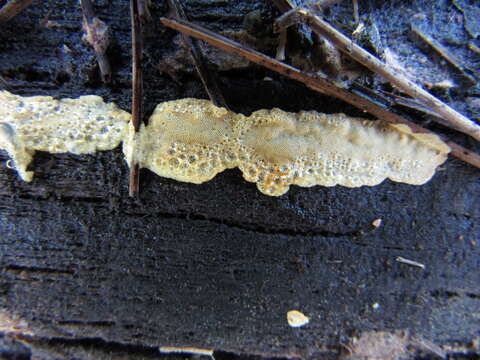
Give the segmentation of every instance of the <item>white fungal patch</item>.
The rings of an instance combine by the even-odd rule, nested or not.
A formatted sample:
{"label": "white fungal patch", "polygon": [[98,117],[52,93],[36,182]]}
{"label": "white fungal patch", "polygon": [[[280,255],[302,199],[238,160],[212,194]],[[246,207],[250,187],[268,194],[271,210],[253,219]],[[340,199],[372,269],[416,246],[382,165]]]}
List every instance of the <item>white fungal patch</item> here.
{"label": "white fungal patch", "polygon": [[310,320],[310,318],[305,315],[301,312],[297,310],[292,310],[287,312],[287,320],[289,325],[296,328],[298,327],[302,327],[308,324]]}
{"label": "white fungal patch", "polygon": [[67,152],[82,154],[115,148],[123,140],[126,159],[129,164],[133,161],[161,176],[187,182],[200,183],[207,181],[225,169],[238,167],[247,181],[255,182],[259,190],[266,195],[277,196],[286,193],[291,185],[308,186],[319,185],[328,186],[341,185],[349,187],[378,184],[387,178],[399,182],[418,185],[425,183],[433,176],[437,167],[445,161],[450,148],[434,135],[413,133],[406,125],[391,125],[385,122],[351,118],[343,114],[328,115],[315,112],[288,113],[278,109],[257,111],[248,117],[217,107],[207,100],[187,99],[165,102],[158,105],[147,126],[142,126],[138,134],[129,126],[130,114],[96,96],[83,96],[77,99],[56,100],[50,97],[20,97],[3,90],[0,94],[0,147],[9,153],[21,178],[30,182],[34,173],[27,168],[36,150],[58,153]]}

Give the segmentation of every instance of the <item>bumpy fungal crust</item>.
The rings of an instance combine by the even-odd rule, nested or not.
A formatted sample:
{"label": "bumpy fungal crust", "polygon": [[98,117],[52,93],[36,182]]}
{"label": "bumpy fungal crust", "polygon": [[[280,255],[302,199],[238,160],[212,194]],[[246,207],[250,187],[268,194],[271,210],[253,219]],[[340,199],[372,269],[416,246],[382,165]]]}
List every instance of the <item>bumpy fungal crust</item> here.
{"label": "bumpy fungal crust", "polygon": [[11,156],[22,179],[30,181],[34,173],[27,168],[36,150],[58,153],[69,152],[80,154],[113,149],[123,140],[127,162],[136,161],[141,167],[145,167],[162,176],[193,183],[202,183],[211,179],[218,173],[228,168],[238,167],[247,181],[254,182],[262,193],[277,197],[288,191],[290,185],[311,186],[315,185],[356,187],[366,185],[375,185],[388,178],[394,181],[417,185],[425,183],[432,177],[437,166],[444,162],[450,149],[435,135],[412,133],[406,125],[391,125],[385,122],[351,118],[341,114],[328,115],[315,112],[288,113],[278,109],[257,111],[248,117],[215,106],[207,100],[187,99],[166,102],[158,105],[147,126],[142,126],[138,134],[128,125],[131,115],[96,96],[83,96],[77,99],[56,100],[46,96],[22,97],[0,90],[0,149],[5,149]]}
{"label": "bumpy fungal crust", "polygon": [[128,160],[135,154],[138,163],[159,175],[186,182],[201,183],[209,180],[225,169],[238,167],[247,181],[257,183],[258,190],[267,195],[278,196],[287,192],[290,185],[311,186],[316,185],[357,187],[365,185],[376,185],[388,178],[394,181],[418,185],[427,182],[433,175],[437,166],[444,162],[451,149],[437,137],[427,134],[412,133],[408,127],[403,125],[391,125],[385,122],[351,118],[343,114],[326,115],[312,111],[296,113],[288,113],[278,109],[257,111],[248,117],[219,108],[207,100],[183,99],[159,104],[149,121],[149,126],[143,126],[138,134],[134,135],[132,128],[124,144],[124,152]]}
{"label": "bumpy fungal crust", "polygon": [[21,178],[26,181],[32,181],[33,171],[26,171],[36,150],[57,153],[71,152],[77,154],[93,153],[98,150],[109,150],[117,147],[124,138],[130,114],[120,109],[114,103],[106,104],[99,96],[83,96],[77,99],[68,99],[56,100],[48,96],[23,97],[11,94],[6,91],[0,91],[0,149],[5,149],[10,155]]}

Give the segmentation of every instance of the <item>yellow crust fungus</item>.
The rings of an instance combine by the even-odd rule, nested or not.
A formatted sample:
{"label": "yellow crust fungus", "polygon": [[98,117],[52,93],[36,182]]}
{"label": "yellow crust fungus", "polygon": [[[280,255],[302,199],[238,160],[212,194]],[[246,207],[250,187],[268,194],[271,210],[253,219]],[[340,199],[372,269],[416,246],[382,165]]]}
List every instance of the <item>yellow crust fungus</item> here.
{"label": "yellow crust fungus", "polygon": [[83,96],[77,99],[68,99],[56,100],[48,96],[23,97],[11,94],[6,91],[0,91],[0,149],[5,149],[13,160],[18,173],[23,180],[30,182],[33,176],[33,171],[26,171],[36,150],[57,153],[70,152],[76,154],[82,154],[93,153],[98,150],[109,150],[117,147],[124,137],[126,128],[130,118],[130,114],[120,109],[113,103],[105,104],[100,96]]}
{"label": "yellow crust fungus", "polygon": [[201,183],[209,180],[225,169],[238,167],[247,181],[254,182],[262,193],[276,197],[287,192],[290,185],[311,186],[316,185],[333,186],[338,184],[349,187],[378,184],[386,178],[399,182],[418,185],[427,182],[433,175],[437,166],[444,162],[450,149],[435,135],[412,133],[406,125],[391,125],[386,122],[352,118],[342,114],[327,115],[311,111],[289,113],[277,109],[256,111],[249,117],[217,107],[207,100],[185,99],[160,103],[156,108],[147,126],[143,125],[137,134],[128,123],[131,115],[112,104],[107,104],[98,96],[83,96],[77,99],[56,100],[47,96],[23,97],[0,91],[0,147],[9,153],[21,178],[30,182],[34,173],[26,170],[36,150],[54,153],[69,152],[80,154],[116,148],[122,140],[127,163],[133,160],[159,175],[186,182]]}
{"label": "yellow crust fungus", "polygon": [[290,185],[311,186],[316,185],[357,187],[365,185],[377,185],[386,178],[399,182],[418,185],[427,182],[433,175],[437,166],[444,163],[450,148],[437,137],[427,134],[412,133],[408,127],[403,125],[391,125],[383,121],[372,121],[348,117],[343,114],[326,115],[312,111],[289,113],[278,109],[257,111],[248,117],[214,106],[209,100],[183,99],[159,104],[150,119],[148,126],[143,126],[138,134],[133,135],[133,128],[124,144],[124,153],[129,160],[133,155],[141,167],[146,167],[161,176],[187,182],[200,183],[210,180],[218,173],[226,169],[238,167],[247,181],[255,182],[259,190],[266,195],[278,196],[287,192]]}

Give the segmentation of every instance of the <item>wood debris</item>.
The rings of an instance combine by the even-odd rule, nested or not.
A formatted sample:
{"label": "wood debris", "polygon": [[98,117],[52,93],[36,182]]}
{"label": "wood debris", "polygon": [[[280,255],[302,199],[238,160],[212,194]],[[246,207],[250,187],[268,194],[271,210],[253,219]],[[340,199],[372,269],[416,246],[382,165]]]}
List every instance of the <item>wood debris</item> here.
{"label": "wood debris", "polygon": [[470,86],[476,85],[476,80],[472,71],[468,69],[463,65],[459,59],[455,58],[455,56],[448,51],[445,47],[433,38],[422,31],[416,25],[412,24],[411,27],[412,32],[416,35],[416,37],[422,41],[426,44],[445,60],[454,68],[461,73],[463,77]]}
{"label": "wood debris", "polygon": [[396,259],[397,262],[413,266],[418,267],[422,269],[425,269],[426,267],[425,265],[419,262],[412,260],[410,260],[400,256],[396,257]]}
{"label": "wood debris", "polygon": [[380,227],[382,223],[382,219],[381,218],[377,218],[379,219],[375,219],[372,223],[372,225],[375,229],[376,228]]}
{"label": "wood debris", "polygon": [[0,24],[6,22],[10,20],[16,16],[27,7],[31,5],[33,1],[34,0],[10,0],[10,1],[0,8]]}
{"label": "wood debris", "polygon": [[[433,133],[428,130],[394,113],[375,103],[344,88],[340,87],[334,83],[326,79],[306,73],[296,68],[269,57],[261,53],[246,47],[229,39],[214,33],[199,26],[185,21],[177,21],[165,18],[161,18],[162,23],[166,26],[207,42],[214,46],[247,59],[290,78],[301,82],[310,88],[321,93],[338,98],[360,109],[386,121],[397,124],[405,124],[409,126],[413,132],[426,133]],[[446,142],[451,149],[451,154],[456,157],[480,169],[480,156],[458,144],[447,140]]]}
{"label": "wood debris", "polygon": [[325,21],[312,13],[306,9],[301,8],[294,9],[284,15],[277,20],[276,25],[277,29],[283,29],[298,21],[303,21],[309,25],[313,31],[325,37],[333,43],[338,49],[389,81],[393,85],[409,95],[422,101],[424,105],[430,108],[437,113],[455,129],[463,132],[480,141],[480,125],[479,125],[453,109],[415,83],[404,76],[397,71],[393,70],[377,58],[356,44]]}
{"label": "wood debris", "polygon": [[305,326],[306,325],[310,322],[310,318],[301,312],[297,310],[291,310],[287,312],[287,319],[289,326],[296,328]]}
{"label": "wood debris", "polygon": [[[188,51],[192,61],[199,76],[210,99],[216,106],[228,108],[227,104],[215,78],[211,73],[208,68],[201,50],[196,43],[196,39],[192,39],[184,34],[182,34],[182,39],[184,44]],[[173,11],[175,18],[184,20],[188,20],[184,10],[179,0],[168,0],[169,5]]]}
{"label": "wood debris", "polygon": [[81,0],[81,4],[83,13],[83,28],[85,32],[84,41],[91,45],[94,49],[99,67],[102,80],[105,83],[110,83],[112,75],[110,64],[107,57],[106,52],[110,44],[110,31],[108,25],[97,17],[95,16],[91,0]]}
{"label": "wood debris", "polygon": [[[142,19],[139,10],[143,3],[141,0],[130,0],[131,22],[132,44],[132,116],[131,123],[136,134],[139,131],[142,120],[143,107],[142,104],[143,86],[142,63],[142,48],[143,44],[142,39]],[[130,174],[129,195],[132,197],[137,195],[139,190],[139,165],[133,159],[130,164]]]}

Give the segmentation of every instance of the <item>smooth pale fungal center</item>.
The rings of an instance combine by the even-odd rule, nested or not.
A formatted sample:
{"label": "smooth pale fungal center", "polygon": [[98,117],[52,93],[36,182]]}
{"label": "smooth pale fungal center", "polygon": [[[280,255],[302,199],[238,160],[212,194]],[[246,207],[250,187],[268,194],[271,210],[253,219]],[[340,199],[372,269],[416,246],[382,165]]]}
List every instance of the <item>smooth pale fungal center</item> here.
{"label": "smooth pale fungal center", "polygon": [[161,176],[187,182],[200,183],[210,180],[218,173],[228,168],[238,167],[247,181],[255,182],[262,193],[274,196],[281,195],[288,191],[290,185],[311,186],[315,185],[356,187],[364,185],[375,185],[388,178],[394,181],[418,185],[427,182],[433,175],[437,166],[444,162],[450,149],[437,136],[414,133],[405,125],[390,125],[386,122],[351,118],[341,114],[328,115],[315,112],[288,113],[278,109],[257,111],[248,117],[219,108],[207,100],[187,99],[165,102],[158,105],[146,126],[136,134],[128,123],[131,115],[96,96],[83,96],[77,99],[56,100],[50,97],[20,97],[4,91],[0,93],[0,148],[8,151],[21,178],[30,181],[34,173],[26,170],[35,151],[86,153],[116,148],[122,140],[127,163],[133,160]]}
{"label": "smooth pale fungal center", "polygon": [[305,315],[301,312],[297,310],[292,310],[287,312],[287,320],[288,324],[292,327],[300,327],[304,326],[308,324],[310,320],[310,318]]}

